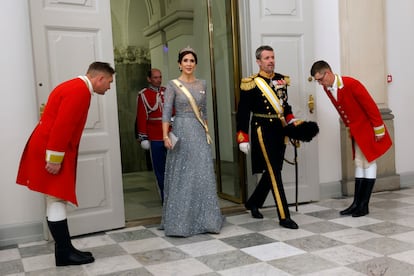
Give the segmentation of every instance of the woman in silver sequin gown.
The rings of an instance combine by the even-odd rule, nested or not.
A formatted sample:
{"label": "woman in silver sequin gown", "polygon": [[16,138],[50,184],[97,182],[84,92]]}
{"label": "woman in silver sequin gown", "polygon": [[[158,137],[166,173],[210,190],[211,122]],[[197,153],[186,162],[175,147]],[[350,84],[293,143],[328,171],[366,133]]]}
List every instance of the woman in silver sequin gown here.
{"label": "woman in silver sequin gown", "polygon": [[[168,150],[166,164],[164,184],[165,191],[162,219],[160,228],[165,230],[165,235],[186,237],[202,233],[219,233],[223,224],[224,220],[219,207],[216,189],[216,180],[212,157],[211,147],[207,142],[205,130],[195,115],[187,97],[173,82],[169,81],[165,92],[163,118],[163,128],[164,144]],[[194,73],[197,62],[197,56],[192,48],[184,48],[179,52],[178,61],[181,74],[178,81],[190,91],[198,106],[203,120],[207,120],[206,93],[206,82],[195,78]],[[172,131],[179,139],[176,145],[172,148],[171,140],[167,137],[173,109],[175,109],[175,116],[172,127]]]}

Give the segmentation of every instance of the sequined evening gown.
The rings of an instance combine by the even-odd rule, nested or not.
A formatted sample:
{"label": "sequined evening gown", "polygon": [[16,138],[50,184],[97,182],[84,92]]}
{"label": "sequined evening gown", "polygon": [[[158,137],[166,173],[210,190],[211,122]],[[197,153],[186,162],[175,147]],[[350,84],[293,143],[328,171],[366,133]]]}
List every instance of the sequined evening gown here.
{"label": "sequined evening gown", "polygon": [[[164,185],[165,191],[162,220],[160,228],[165,230],[165,235],[186,237],[202,233],[219,233],[224,221],[218,202],[216,187],[216,179],[212,157],[211,146],[207,142],[205,131],[195,115],[187,98],[171,80],[167,85],[165,93],[165,99],[163,115],[163,121],[169,121],[172,114],[173,107],[175,107],[175,115],[172,130],[179,140],[173,149],[168,151],[167,155]],[[180,82],[186,86],[194,98],[204,119],[207,117],[206,99],[206,82],[198,79],[190,83]]]}

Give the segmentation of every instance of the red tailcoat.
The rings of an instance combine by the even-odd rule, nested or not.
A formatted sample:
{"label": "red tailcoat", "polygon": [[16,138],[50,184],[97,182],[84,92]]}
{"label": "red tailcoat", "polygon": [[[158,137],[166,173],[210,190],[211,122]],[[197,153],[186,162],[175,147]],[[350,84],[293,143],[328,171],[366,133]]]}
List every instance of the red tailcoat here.
{"label": "red tailcoat", "polygon": [[138,93],[137,108],[137,119],[136,117],[138,137],[142,139],[147,139],[151,141],[163,141],[162,124],[162,113],[163,109],[164,95],[165,87],[160,87],[159,92],[151,88],[146,88],[142,90]]}
{"label": "red tailcoat", "polygon": [[[75,187],[78,149],[81,137],[86,121],[91,99],[91,93],[86,84],[81,78],[75,78],[59,85],[51,92],[42,116],[39,122],[32,133],[26,145],[23,153],[21,159],[16,182],[27,187],[32,190],[59,198],[77,205],[76,190],[76,185]],[[46,162],[45,159],[46,150],[50,150],[64,153],[61,170],[57,175],[50,174],[45,169]]]}
{"label": "red tailcoat", "polygon": [[[342,83],[340,78],[338,75],[338,82],[337,99],[336,101],[331,92],[325,87],[323,88],[337,110],[346,127],[348,127],[353,140],[357,143],[368,162],[370,162],[382,156],[392,145],[392,141],[383,121],[379,110],[376,104],[365,87],[356,79],[349,77],[342,77]],[[374,128],[383,126],[385,127],[385,137],[377,142],[375,139],[375,135]],[[353,153],[355,158],[355,150],[353,144]]]}

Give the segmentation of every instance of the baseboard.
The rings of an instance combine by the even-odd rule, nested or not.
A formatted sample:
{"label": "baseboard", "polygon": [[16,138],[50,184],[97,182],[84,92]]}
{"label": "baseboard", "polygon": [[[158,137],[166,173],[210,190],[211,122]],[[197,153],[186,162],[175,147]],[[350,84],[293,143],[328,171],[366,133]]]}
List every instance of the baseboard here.
{"label": "baseboard", "polygon": [[342,191],[341,185],[341,181],[333,181],[335,182],[330,182],[320,183],[320,200],[333,198],[337,198],[342,197],[342,194],[341,189]]}
{"label": "baseboard", "polygon": [[37,241],[44,240],[44,236],[43,223],[42,221],[38,222],[30,223],[16,225],[0,226],[0,249],[6,247],[23,243],[32,242]]}
{"label": "baseboard", "polygon": [[414,172],[409,172],[407,173],[400,173],[400,184],[401,188],[410,188],[414,187]]}

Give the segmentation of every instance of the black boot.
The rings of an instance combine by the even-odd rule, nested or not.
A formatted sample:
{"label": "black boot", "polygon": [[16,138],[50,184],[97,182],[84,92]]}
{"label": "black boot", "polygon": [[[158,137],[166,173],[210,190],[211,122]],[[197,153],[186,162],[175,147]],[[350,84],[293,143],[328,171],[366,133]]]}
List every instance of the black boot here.
{"label": "black boot", "polygon": [[258,208],[254,207],[249,210],[251,210],[251,214],[253,218],[262,219],[263,217],[263,216],[260,212]]}
{"label": "black boot", "polygon": [[355,182],[354,199],[352,203],[349,207],[344,210],[340,211],[340,215],[352,215],[353,213],[357,208],[358,207],[361,195],[361,189],[362,183],[364,179],[362,178],[355,178]]}
{"label": "black boot", "polygon": [[[87,256],[92,256],[92,253],[87,251],[83,251],[79,250],[74,247],[73,246],[71,242],[70,245],[73,251],[74,251],[79,254]],[[59,221],[63,224],[66,224],[66,226],[62,226],[65,227],[67,229],[68,229],[67,224],[67,220],[66,219],[62,221]],[[53,224],[60,223],[58,222],[52,222],[48,221],[49,229],[50,227],[51,222]],[[69,233],[68,234],[69,236]],[[53,234],[52,235],[53,237]]]}
{"label": "black boot", "polygon": [[361,190],[362,190],[362,194],[359,205],[358,205],[357,209],[353,212],[352,216],[354,217],[358,217],[367,215],[369,212],[369,203],[372,192],[376,179],[364,179]]}
{"label": "black boot", "polygon": [[49,229],[55,241],[55,258],[56,266],[77,265],[85,264],[89,263],[94,262],[94,258],[90,252],[86,252],[80,251],[73,247],[70,237],[67,222],[66,218],[65,220],[53,222],[48,220]]}
{"label": "black boot", "polygon": [[251,214],[253,218],[262,219],[263,217],[264,216],[260,213],[259,208],[258,208],[255,206],[251,206],[246,203],[245,206],[246,209],[251,211]]}

